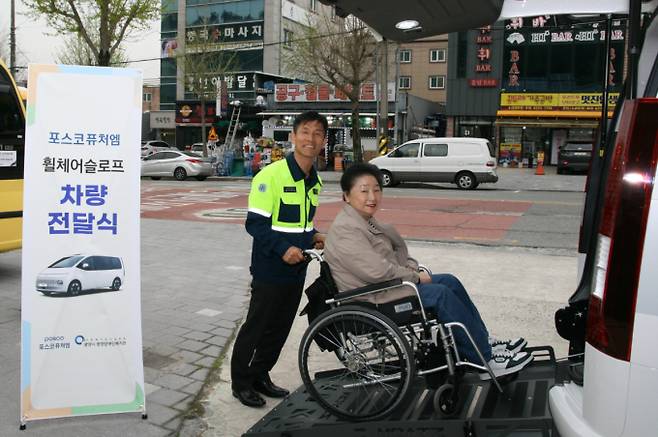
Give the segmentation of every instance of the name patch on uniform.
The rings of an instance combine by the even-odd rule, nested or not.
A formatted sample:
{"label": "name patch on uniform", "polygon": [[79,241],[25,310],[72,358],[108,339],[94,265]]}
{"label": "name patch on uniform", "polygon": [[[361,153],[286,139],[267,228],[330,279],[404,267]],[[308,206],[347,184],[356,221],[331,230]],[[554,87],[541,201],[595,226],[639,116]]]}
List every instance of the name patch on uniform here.
{"label": "name patch on uniform", "polygon": [[267,188],[266,184],[260,184],[258,187],[258,191],[262,193],[266,192]]}
{"label": "name patch on uniform", "polygon": [[316,188],[313,189],[313,194],[317,195],[318,193],[318,189]]}
{"label": "name patch on uniform", "polygon": [[284,193],[294,193],[296,192],[296,188],[295,186],[291,186],[289,187],[284,187]]}

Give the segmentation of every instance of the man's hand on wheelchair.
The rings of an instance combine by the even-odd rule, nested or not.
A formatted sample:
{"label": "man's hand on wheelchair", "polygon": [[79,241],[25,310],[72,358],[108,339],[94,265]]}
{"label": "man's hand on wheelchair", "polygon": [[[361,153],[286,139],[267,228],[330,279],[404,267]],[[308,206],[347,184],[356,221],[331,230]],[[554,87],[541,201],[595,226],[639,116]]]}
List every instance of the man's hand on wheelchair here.
{"label": "man's hand on wheelchair", "polygon": [[283,261],[290,265],[294,265],[304,261],[304,254],[302,250],[298,247],[294,246],[290,246],[287,250],[282,257]]}
{"label": "man's hand on wheelchair", "polygon": [[313,248],[319,250],[325,249],[324,248],[325,241],[326,237],[326,234],[320,233],[318,232],[313,235]]}

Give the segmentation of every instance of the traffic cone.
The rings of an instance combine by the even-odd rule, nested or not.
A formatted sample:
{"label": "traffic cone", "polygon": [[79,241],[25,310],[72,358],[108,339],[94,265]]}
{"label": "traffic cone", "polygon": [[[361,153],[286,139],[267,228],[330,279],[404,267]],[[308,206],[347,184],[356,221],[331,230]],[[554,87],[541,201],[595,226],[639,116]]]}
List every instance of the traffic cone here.
{"label": "traffic cone", "polygon": [[535,175],[545,175],[544,167],[543,165],[543,161],[538,161],[538,163],[536,167]]}

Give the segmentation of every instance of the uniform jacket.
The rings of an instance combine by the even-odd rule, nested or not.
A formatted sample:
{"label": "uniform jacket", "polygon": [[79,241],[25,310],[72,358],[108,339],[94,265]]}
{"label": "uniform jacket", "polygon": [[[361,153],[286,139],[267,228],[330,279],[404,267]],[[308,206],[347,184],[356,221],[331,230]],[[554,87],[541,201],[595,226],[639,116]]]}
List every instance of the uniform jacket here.
{"label": "uniform jacket", "polygon": [[279,284],[303,282],[306,274],[305,264],[289,265],[281,258],[292,245],[306,250],[312,247],[312,239],[316,231],[313,226],[313,219],[318,203],[322,183],[314,167],[307,178],[294,159],[294,154],[290,154],[286,159],[278,161],[264,168],[254,177],[249,197],[249,209],[245,226],[248,233],[253,236],[251,271],[254,280],[266,284]]}
{"label": "uniform jacket", "polygon": [[[407,281],[418,283],[417,263],[409,257],[408,250],[405,242],[393,226],[379,222],[373,218],[366,220],[349,204],[345,204],[330,227],[325,243],[324,256],[331,269],[332,275],[340,291],[345,291],[371,284],[397,278]],[[384,292],[365,296],[360,299],[376,303],[389,302],[414,293],[410,287],[400,287]]]}

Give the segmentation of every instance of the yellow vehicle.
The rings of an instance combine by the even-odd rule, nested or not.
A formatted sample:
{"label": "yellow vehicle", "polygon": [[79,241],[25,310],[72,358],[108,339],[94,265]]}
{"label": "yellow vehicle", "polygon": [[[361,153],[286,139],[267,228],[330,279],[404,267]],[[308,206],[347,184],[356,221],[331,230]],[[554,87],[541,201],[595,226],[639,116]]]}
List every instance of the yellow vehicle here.
{"label": "yellow vehicle", "polygon": [[22,220],[23,210],[22,205],[25,139],[25,108],[19,90],[5,65],[0,60],[0,252],[7,251],[20,248],[22,237]]}

